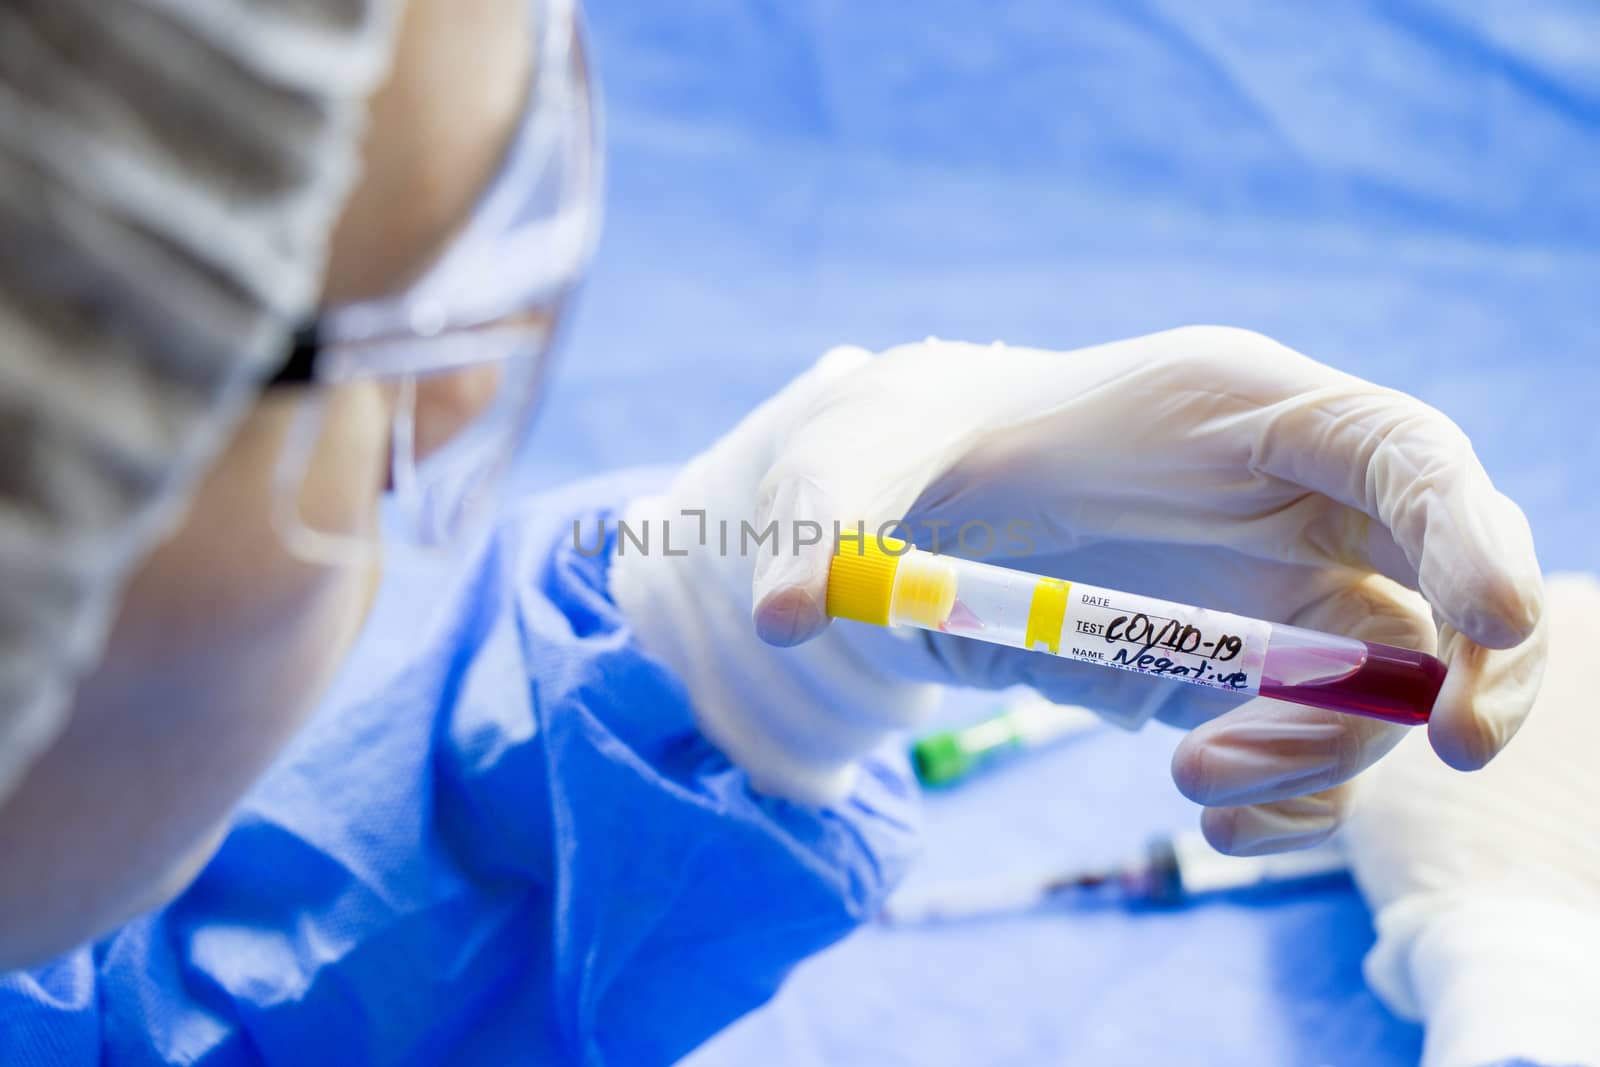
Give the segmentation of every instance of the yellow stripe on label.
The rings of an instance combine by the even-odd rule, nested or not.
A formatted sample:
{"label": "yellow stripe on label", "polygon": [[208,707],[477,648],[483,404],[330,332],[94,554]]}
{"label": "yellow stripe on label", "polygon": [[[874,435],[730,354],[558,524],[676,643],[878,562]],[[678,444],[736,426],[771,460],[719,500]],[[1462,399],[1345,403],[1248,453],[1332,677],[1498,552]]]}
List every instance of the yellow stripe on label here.
{"label": "yellow stripe on label", "polygon": [[1025,634],[1025,641],[1027,649],[1037,649],[1041,643],[1052,653],[1059,654],[1059,647],[1070,588],[1070,582],[1051,578],[1040,578],[1036,584],[1030,605]]}

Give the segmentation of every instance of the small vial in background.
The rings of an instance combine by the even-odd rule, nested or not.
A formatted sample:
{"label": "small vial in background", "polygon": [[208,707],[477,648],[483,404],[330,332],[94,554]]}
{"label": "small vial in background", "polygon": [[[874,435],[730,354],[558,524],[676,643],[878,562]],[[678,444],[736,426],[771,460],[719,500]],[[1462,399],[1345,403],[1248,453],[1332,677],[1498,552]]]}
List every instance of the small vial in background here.
{"label": "small vial in background", "polygon": [[1053,873],[1010,874],[903,890],[890,897],[879,920],[887,925],[908,925],[967,920],[1026,912],[1054,902],[1072,905],[1112,904],[1133,907],[1179,907],[1213,895],[1268,893],[1306,887],[1347,875],[1349,861],[1337,838],[1303,850],[1258,857],[1230,857],[1214,850],[1198,831],[1154,839],[1141,855],[1109,868],[1070,869]]}
{"label": "small vial in background", "polygon": [[1076,705],[1056,705],[1036,695],[1022,699],[997,716],[964,727],[931,733],[916,740],[911,749],[912,763],[919,782],[926,787],[946,787],[959,783],[1007,756],[1048,746],[1064,738],[1076,736],[1101,724],[1100,718],[1090,710]]}

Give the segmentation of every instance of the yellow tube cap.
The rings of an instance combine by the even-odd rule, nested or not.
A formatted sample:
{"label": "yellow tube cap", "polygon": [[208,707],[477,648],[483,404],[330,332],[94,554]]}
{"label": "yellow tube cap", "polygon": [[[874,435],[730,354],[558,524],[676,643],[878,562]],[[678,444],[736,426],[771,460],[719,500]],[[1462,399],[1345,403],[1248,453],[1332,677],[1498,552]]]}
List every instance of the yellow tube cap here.
{"label": "yellow tube cap", "polygon": [[826,611],[829,616],[854,620],[880,626],[889,626],[896,575],[901,557],[909,548],[904,542],[894,538],[865,536],[840,538],[830,568],[827,592]]}

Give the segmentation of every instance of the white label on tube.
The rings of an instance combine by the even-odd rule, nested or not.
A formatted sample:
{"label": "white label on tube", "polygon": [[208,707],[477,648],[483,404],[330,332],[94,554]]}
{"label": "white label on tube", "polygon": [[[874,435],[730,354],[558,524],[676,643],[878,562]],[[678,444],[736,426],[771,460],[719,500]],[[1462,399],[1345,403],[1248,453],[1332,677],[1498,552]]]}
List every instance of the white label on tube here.
{"label": "white label on tube", "polygon": [[1265,621],[1071,582],[1060,641],[1060,655],[1138,672],[1178,679],[1244,695],[1257,693],[1272,626]]}

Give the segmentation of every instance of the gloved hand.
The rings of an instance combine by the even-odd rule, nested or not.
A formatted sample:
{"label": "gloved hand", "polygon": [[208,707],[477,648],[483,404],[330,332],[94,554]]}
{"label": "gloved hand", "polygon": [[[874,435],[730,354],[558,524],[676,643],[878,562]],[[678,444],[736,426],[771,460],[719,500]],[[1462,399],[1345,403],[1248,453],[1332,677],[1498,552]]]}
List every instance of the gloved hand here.
{"label": "gloved hand", "polygon": [[1600,645],[1600,580],[1568,574],[1550,579],[1547,619],[1551,659],[1535,714],[1512,749],[1481,774],[1468,779],[1439,764],[1419,739],[1408,739],[1370,775],[1361,805],[1345,831],[1356,879],[1376,916],[1379,941],[1366,960],[1367,981],[1392,1010],[1427,1024],[1423,1062],[1429,1067],[1478,1066],[1517,1056],[1549,1064],[1600,1063],[1600,1018],[1594,1013],[1600,991],[1600,780],[1594,769],[1600,750],[1600,699],[1594,687],[1595,648]]}
{"label": "gloved hand", "polygon": [[[912,725],[929,698],[913,681],[997,687],[1026,683],[1052,699],[1089,704],[1131,727],[1152,717],[1195,728],[1173,762],[1179,787],[1204,805],[1206,836],[1226,852],[1264,851],[1310,844],[1333,831],[1350,798],[1344,783],[1394,745],[1405,728],[1261,699],[1245,703],[1211,690],[931,633],[898,634],[846,622],[830,627],[823,611],[834,527],[904,519],[918,545],[1044,573],[1423,650],[1439,649],[1451,668],[1429,731],[1438,753],[1455,767],[1480,767],[1510,739],[1532,703],[1544,645],[1528,640],[1541,611],[1542,587],[1528,526],[1519,509],[1492,487],[1460,429],[1421,402],[1329,369],[1253,333],[1206,326],[1065,353],[929,341],[873,357],[858,349],[838,349],[687,468],[665,497],[635,507],[633,521],[704,509],[711,525],[709,550],[620,560],[614,588],[647,641],[679,670],[694,694],[705,732],[764,788],[808,799],[838,795],[853,759],[890,729]],[[717,552],[716,522],[752,515],[756,532],[774,524],[780,550]],[[1437,629],[1422,602],[1401,585],[1419,585],[1442,619]],[[1009,557],[1019,528],[1032,544],[1027,558]],[[778,650],[755,641],[746,615],[753,572],[754,629]],[[813,525],[828,535],[805,545]]]}

